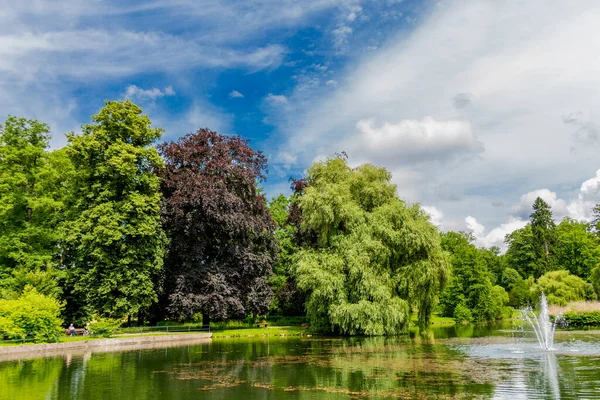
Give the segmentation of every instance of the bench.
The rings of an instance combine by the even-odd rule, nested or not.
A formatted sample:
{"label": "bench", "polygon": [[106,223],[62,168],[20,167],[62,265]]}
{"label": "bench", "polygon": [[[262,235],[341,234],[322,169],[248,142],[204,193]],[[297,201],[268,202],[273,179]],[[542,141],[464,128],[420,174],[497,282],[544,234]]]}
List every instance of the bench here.
{"label": "bench", "polygon": [[[79,335],[83,336],[87,334],[87,330],[84,328],[75,328],[75,334],[76,336]],[[71,331],[68,329],[66,329],[65,332],[66,335],[71,336]]]}
{"label": "bench", "polygon": [[267,328],[268,324],[265,322],[261,322],[263,323],[258,323],[257,326],[257,328],[261,328],[262,325],[264,325],[264,328]]}

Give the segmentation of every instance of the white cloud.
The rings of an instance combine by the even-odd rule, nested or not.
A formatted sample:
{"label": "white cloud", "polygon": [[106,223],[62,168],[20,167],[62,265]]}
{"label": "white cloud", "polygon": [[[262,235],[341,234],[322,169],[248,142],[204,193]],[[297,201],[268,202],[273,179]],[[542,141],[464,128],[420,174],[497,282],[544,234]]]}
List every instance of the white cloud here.
{"label": "white cloud", "polygon": [[243,98],[244,96],[243,94],[236,90],[234,90],[229,93],[229,98]]}
{"label": "white cloud", "polygon": [[446,161],[460,156],[477,154],[483,151],[483,147],[480,141],[474,136],[469,122],[457,120],[438,121],[430,117],[426,117],[421,120],[404,120],[395,124],[386,122],[377,128],[372,120],[368,119],[358,121],[356,126],[359,133],[344,145],[352,155],[365,160],[375,160],[390,167],[398,165],[437,161]]}
{"label": "white cloud", "polygon": [[532,206],[537,197],[541,197],[551,208],[555,222],[560,222],[565,216],[580,221],[590,221],[592,217],[592,208],[600,202],[600,168],[593,177],[583,182],[577,194],[568,201],[557,197],[557,193],[545,188],[531,191],[521,196],[519,202],[511,208],[512,214],[507,221],[485,234],[485,227],[470,215],[465,220],[466,228],[471,231],[477,240],[477,245],[485,247],[496,246],[505,249],[503,242],[505,235],[523,227],[529,222],[529,216],[533,211]]}
{"label": "white cloud", "polygon": [[[583,182],[598,166],[594,128],[600,125],[599,81],[600,59],[591,49],[600,48],[597,22],[600,18],[600,3],[592,0],[565,3],[542,0],[515,2],[448,0],[434,4],[429,13],[419,18],[420,23],[413,32],[403,32],[341,75],[337,72],[338,85],[334,88],[323,86],[309,92],[297,91],[288,96],[290,106],[278,115],[280,132],[289,138],[280,150],[297,155],[297,164],[306,165],[318,154],[334,154],[345,149],[351,158],[387,166],[393,173],[395,183],[410,175],[420,177],[398,193],[410,192],[413,201],[435,206],[444,211],[447,220],[462,221],[466,215],[473,215],[481,225],[494,227],[506,222],[513,211],[510,205],[534,188],[552,188],[563,214],[574,215],[572,198],[577,196],[575,182]],[[403,121],[423,122],[427,116],[436,121],[462,121],[470,126],[457,145],[443,134],[443,148],[459,150],[459,154],[478,156],[451,158],[443,151],[433,152],[413,135],[387,133],[386,140],[378,141],[387,122],[390,132],[402,131],[398,126]],[[442,198],[436,188],[447,185],[446,192],[460,195]],[[564,118],[577,110],[586,110],[575,118]],[[437,154],[436,163],[425,162],[433,154]],[[398,148],[404,141],[412,143],[409,148]],[[355,125],[363,120],[364,127],[357,130]],[[383,124],[364,124],[372,120]],[[377,137],[364,132],[378,132]],[[393,149],[398,149],[398,156],[394,157]]]}
{"label": "white cloud", "polygon": [[266,96],[265,100],[270,104],[276,106],[287,105],[289,102],[286,96],[282,95],[277,95],[270,93]]}
{"label": "white cloud", "polygon": [[143,89],[135,85],[129,85],[126,89],[125,93],[125,97],[129,99],[137,99],[142,101],[147,100],[153,101],[160,98],[167,96],[173,96],[176,94],[171,85],[167,87],[163,90],[156,88],[147,89]]}
{"label": "white cloud", "polygon": [[347,46],[349,37],[353,34],[353,29],[347,25],[343,25],[338,27],[332,31],[334,47],[340,51],[344,51]]}
{"label": "white cloud", "polygon": [[487,233],[485,233],[485,226],[481,225],[472,215],[464,219],[468,230],[470,230],[476,238],[475,244],[479,247],[483,247],[488,248],[493,246],[497,246],[502,250],[506,250],[506,246],[504,242],[506,235],[516,230],[524,227],[528,222],[511,216],[507,222],[500,224],[500,226],[494,228]]}
{"label": "white cloud", "polygon": [[444,213],[439,209],[433,206],[431,206],[421,205],[421,208],[430,216],[430,220],[432,224],[438,227],[440,227],[442,224],[444,217]]}

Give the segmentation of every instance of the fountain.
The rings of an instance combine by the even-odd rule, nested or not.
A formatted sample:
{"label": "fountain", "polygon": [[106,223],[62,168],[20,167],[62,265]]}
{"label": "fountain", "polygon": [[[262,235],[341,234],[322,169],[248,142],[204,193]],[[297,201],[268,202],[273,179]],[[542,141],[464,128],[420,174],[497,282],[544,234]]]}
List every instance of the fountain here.
{"label": "fountain", "polygon": [[535,333],[540,346],[544,350],[548,351],[553,349],[554,331],[561,318],[560,314],[556,316],[554,322],[550,321],[548,305],[545,295],[542,292],[540,302],[540,308],[539,313],[537,316],[531,308],[523,310],[522,311],[523,318],[531,325]]}

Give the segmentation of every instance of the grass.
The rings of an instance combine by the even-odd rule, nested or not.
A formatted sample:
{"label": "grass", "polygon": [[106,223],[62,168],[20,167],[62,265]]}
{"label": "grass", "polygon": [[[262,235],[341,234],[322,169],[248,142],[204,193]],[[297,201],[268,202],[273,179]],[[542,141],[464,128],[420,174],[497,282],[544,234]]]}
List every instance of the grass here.
{"label": "grass", "polygon": [[217,331],[212,331],[213,335],[213,339],[218,338],[252,337],[273,336],[298,336],[302,334],[308,334],[307,330],[297,326],[279,326],[273,327],[269,326],[268,328],[261,328],[229,329]]}
{"label": "grass", "polygon": [[577,313],[600,312],[600,301],[580,301],[578,302],[571,302],[564,306],[557,306],[553,305],[549,306],[549,310],[551,315],[556,315],[560,313],[564,314],[568,312]]}
{"label": "grass", "polygon": [[[456,324],[456,322],[453,318],[449,317],[443,317],[436,314],[433,314],[431,320],[431,325],[452,325]],[[416,313],[411,316],[411,326],[416,326],[418,321],[418,316]]]}

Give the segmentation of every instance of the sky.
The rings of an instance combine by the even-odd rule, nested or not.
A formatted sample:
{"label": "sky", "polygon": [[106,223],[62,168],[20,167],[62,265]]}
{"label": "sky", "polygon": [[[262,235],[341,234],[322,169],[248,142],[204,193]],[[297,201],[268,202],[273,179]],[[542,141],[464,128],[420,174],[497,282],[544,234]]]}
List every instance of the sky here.
{"label": "sky", "polygon": [[226,134],[240,134],[269,158],[269,174],[264,186],[268,196],[289,192],[289,177],[301,177],[311,163],[345,151],[352,165],[370,162],[390,169],[401,199],[420,203],[440,229],[471,231],[480,246],[503,246],[504,235],[525,225],[533,202],[539,195],[551,205],[556,219],[590,220],[592,207],[600,201],[600,56],[600,3],[596,0],[440,0],[284,0],[44,1],[0,0],[0,121],[11,115],[38,119],[51,125],[53,149],[66,145],[66,132],[77,131],[102,107],[104,100],[129,98],[143,108],[155,125],[165,127],[164,140],[172,140],[204,127]]}

